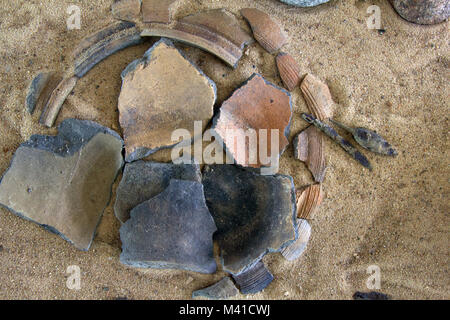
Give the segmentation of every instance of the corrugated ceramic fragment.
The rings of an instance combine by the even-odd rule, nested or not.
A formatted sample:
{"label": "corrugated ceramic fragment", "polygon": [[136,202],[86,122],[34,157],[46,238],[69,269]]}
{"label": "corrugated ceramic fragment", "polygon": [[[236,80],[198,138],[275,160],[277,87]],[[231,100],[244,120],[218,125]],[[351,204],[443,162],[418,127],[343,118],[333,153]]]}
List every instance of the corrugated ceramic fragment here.
{"label": "corrugated ceramic fragment", "polygon": [[238,275],[232,275],[238,285],[240,290],[243,294],[255,294],[260,292],[264,290],[273,280],[273,276],[268,269],[267,269],[262,261],[260,261],[251,268]]}
{"label": "corrugated ceramic fragment", "polygon": [[298,219],[296,229],[297,227],[298,238],[296,241],[284,249],[281,253],[285,259],[289,261],[293,261],[299,258],[303,253],[306,249],[311,233],[311,228],[309,224],[306,220],[302,219]]}
{"label": "corrugated ceramic fragment", "polygon": [[311,219],[321,204],[323,200],[323,193],[321,184],[315,184],[310,186],[309,186],[302,190],[297,190],[297,217],[303,219]]}
{"label": "corrugated ceramic fragment", "polygon": [[301,84],[301,90],[307,103],[307,105],[313,115],[320,120],[326,120],[332,116],[332,110],[333,102],[331,94],[329,89],[327,85],[311,74],[307,74]]}
{"label": "corrugated ceramic fragment", "polygon": [[300,67],[292,56],[283,52],[277,55],[276,61],[279,73],[282,80],[287,89],[291,91],[299,85],[301,79],[300,76]]}
{"label": "corrugated ceramic fragment", "polygon": [[111,7],[112,14],[114,18],[121,20],[128,21],[134,21],[138,19],[140,15],[141,9],[141,0],[115,0]]}
{"label": "corrugated ceramic fragment", "polygon": [[50,98],[50,96],[54,90],[61,81],[63,77],[58,73],[54,71],[49,72],[42,72],[36,75],[31,82],[27,93],[26,102],[26,108],[29,113],[33,114],[36,109],[42,111],[45,106]]}
{"label": "corrugated ceramic fragment", "polygon": [[205,298],[213,300],[220,300],[229,299],[239,294],[239,292],[230,277],[225,277],[220,281],[209,287],[199,290],[193,292],[192,298],[196,298],[198,297]]}
{"label": "corrugated ceramic fragment", "polygon": [[325,3],[326,3],[330,0],[280,0],[280,1],[285,3],[291,5],[302,7],[311,7],[319,5]]}

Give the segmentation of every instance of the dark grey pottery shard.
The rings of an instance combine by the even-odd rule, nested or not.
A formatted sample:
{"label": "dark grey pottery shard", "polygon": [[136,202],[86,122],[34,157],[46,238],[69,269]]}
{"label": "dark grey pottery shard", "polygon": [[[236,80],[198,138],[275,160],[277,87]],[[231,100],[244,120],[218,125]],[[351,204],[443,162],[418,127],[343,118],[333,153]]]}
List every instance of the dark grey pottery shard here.
{"label": "dark grey pottery shard", "polygon": [[215,273],[216,265],[213,255],[213,234],[217,229],[205,203],[202,184],[194,181],[171,180],[168,188],[157,196],[139,205],[131,211],[130,218],[120,229],[120,235],[122,243],[122,253],[119,260],[124,264],[139,268],[176,269],[181,269],[203,273]]}
{"label": "dark grey pottery shard", "polygon": [[21,145],[16,152],[10,167],[1,180],[0,185],[0,203],[19,216],[43,226],[47,229],[54,232],[73,244],[79,249],[88,250],[94,237],[95,231],[102,214],[110,199],[112,185],[123,163],[122,151],[123,147],[123,142],[119,135],[113,131],[94,122],[69,119],[62,122],[57,136],[48,136],[34,135],[26,142]]}
{"label": "dark grey pottery shard", "polygon": [[136,161],[125,165],[123,176],[117,191],[117,195],[114,209],[116,217],[123,223],[128,220],[132,209],[143,202],[154,197],[164,191],[169,185],[171,179],[185,180],[192,181],[201,182],[201,173],[198,165],[176,165],[168,163],[160,163],[140,161]]}
{"label": "dark grey pottery shard", "polygon": [[206,288],[199,290],[193,292],[192,298],[200,297],[201,298],[207,298],[213,300],[222,300],[231,298],[237,295],[239,292],[235,285],[230,277],[224,277],[222,280]]}
{"label": "dark grey pottery shard", "polygon": [[239,275],[234,275],[233,277],[239,286],[240,290],[243,294],[255,294],[265,289],[273,280],[273,276],[268,269],[267,269],[262,261],[259,261],[255,266]]}
{"label": "dark grey pottery shard", "polygon": [[248,170],[231,165],[214,165],[204,167],[203,180],[206,202],[218,228],[215,238],[219,243],[224,270],[235,275],[239,274],[252,267],[268,252],[278,252],[294,241],[296,237],[295,228],[296,211],[295,198],[295,192],[292,178],[284,175],[266,176],[260,175]]}

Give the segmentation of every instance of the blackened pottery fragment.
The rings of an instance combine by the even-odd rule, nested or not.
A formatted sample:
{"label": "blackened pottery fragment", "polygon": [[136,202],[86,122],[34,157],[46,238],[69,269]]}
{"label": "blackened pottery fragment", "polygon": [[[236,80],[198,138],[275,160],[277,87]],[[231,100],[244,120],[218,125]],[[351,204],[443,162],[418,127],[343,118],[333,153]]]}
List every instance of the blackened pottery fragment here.
{"label": "blackened pottery fragment", "polygon": [[255,294],[265,289],[273,280],[273,276],[268,269],[267,269],[262,261],[259,261],[256,265],[242,273],[238,275],[233,275],[233,277],[239,286],[240,290],[243,294]]}
{"label": "blackened pottery fragment", "polygon": [[231,298],[237,295],[239,291],[233,282],[230,277],[226,277],[221,280],[213,285],[203,289],[199,290],[193,292],[192,298],[196,298],[198,297],[203,298],[207,298],[213,300],[222,300]]}
{"label": "blackened pottery fragment", "polygon": [[289,261],[293,261],[300,257],[306,249],[311,233],[311,228],[308,222],[302,219],[298,219],[296,228],[298,235],[298,239],[293,243],[287,247],[281,252],[283,256]]}

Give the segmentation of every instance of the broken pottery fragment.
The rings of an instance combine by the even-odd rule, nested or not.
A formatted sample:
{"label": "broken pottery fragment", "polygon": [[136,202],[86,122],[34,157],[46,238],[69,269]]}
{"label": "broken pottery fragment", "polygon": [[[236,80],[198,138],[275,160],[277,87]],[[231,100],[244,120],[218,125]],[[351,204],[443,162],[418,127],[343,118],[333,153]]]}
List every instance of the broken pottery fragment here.
{"label": "broken pottery fragment", "polygon": [[299,258],[303,253],[306,249],[311,233],[311,228],[309,224],[306,220],[302,219],[297,219],[297,227],[296,225],[298,235],[298,239],[293,243],[280,252],[287,261],[293,261]]}
{"label": "broken pottery fragment", "polygon": [[52,127],[67,97],[71,93],[75,86],[78,80],[77,76],[71,76],[73,77],[63,79],[53,91],[50,96],[41,114],[39,122],[43,125],[48,127]]}
{"label": "broken pottery fragment", "polygon": [[274,22],[270,16],[263,12],[257,9],[253,8],[245,8],[240,11],[243,16],[248,22],[252,28],[253,34],[258,43],[267,51],[272,54],[279,50],[287,41],[287,38],[278,24]]}
{"label": "broken pottery fragment", "polygon": [[241,28],[238,21],[233,14],[223,9],[215,9],[187,16],[178,21],[173,28],[158,26],[152,26],[142,32],[141,36],[159,36],[174,39],[202,49],[215,55],[234,68],[236,68],[238,62],[242,56],[245,45],[252,43],[253,39],[246,31]]}
{"label": "broken pottery fragment", "polygon": [[450,0],[390,0],[391,4],[400,16],[406,20],[414,23],[427,25],[440,23],[448,19],[450,15]]}
{"label": "broken pottery fragment", "polygon": [[353,298],[355,300],[390,300],[390,296],[386,294],[379,292],[374,291],[368,292],[360,292],[358,291],[354,293]]}
{"label": "broken pottery fragment", "polygon": [[232,96],[222,104],[219,114],[214,119],[212,128],[223,141],[228,151],[238,165],[257,168],[274,165],[289,143],[288,139],[292,114],[291,96],[286,90],[282,89],[267,81],[260,74],[253,74],[250,79],[234,92]]}
{"label": "broken pottery fragment", "polygon": [[50,98],[53,91],[62,80],[62,76],[56,72],[52,71],[50,72],[41,72],[34,77],[30,84],[27,95],[26,100],[26,107],[27,111],[31,114],[37,109],[42,111],[45,106]]}
{"label": "broken pottery fragment", "polygon": [[138,205],[145,201],[154,197],[162,192],[169,186],[170,180],[175,179],[201,182],[201,173],[198,165],[176,165],[168,163],[160,163],[140,161],[136,161],[125,165],[123,176],[118,188],[114,209],[116,217],[123,223],[127,221],[131,210]]}
{"label": "broken pottery fragment", "polygon": [[204,130],[213,116],[213,108],[216,98],[216,85],[204,73],[182,55],[180,51],[174,47],[170,40],[162,39],[146,52],[143,58],[132,62],[122,73],[123,83],[118,103],[120,125],[123,129],[126,151],[126,161],[131,162],[145,157],[163,148],[172,147],[181,141],[172,141],[172,135],[175,129],[183,129],[188,131],[191,137],[194,137],[194,121],[202,121],[202,129]]}
{"label": "broken pottery fragment", "polygon": [[326,3],[330,0],[280,0],[280,1],[290,5],[302,7],[311,7],[319,5],[325,3]]}
{"label": "broken pottery fragment", "polygon": [[171,22],[171,5],[178,0],[142,0],[142,5],[143,23],[163,23],[167,24]]}
{"label": "broken pottery fragment", "polygon": [[295,240],[295,223],[296,219],[295,194],[292,178],[284,175],[266,176],[232,165],[213,165],[204,167],[203,180],[206,202],[218,228],[215,238],[218,242],[221,253],[221,257],[224,270],[235,275],[239,274],[253,267],[267,252],[278,252]]}
{"label": "broken pottery fragment", "polygon": [[72,243],[79,249],[88,250],[94,237],[95,231],[102,214],[110,199],[112,185],[123,163],[122,152],[123,142],[118,134],[107,128],[90,121],[67,119],[60,124],[58,136],[49,136],[33,135],[30,140],[22,144],[16,152],[10,167],[3,177],[0,183],[0,203],[19,216],[32,221],[59,235],[66,240]]}
{"label": "broken pottery fragment", "polygon": [[260,292],[264,290],[273,280],[273,276],[268,269],[267,269],[262,261],[259,261],[256,265],[242,273],[238,275],[232,275],[238,285],[240,290],[243,294],[255,294]]}
{"label": "broken pottery fragment", "polygon": [[111,7],[112,14],[114,18],[121,20],[128,21],[134,21],[138,19],[141,11],[141,0],[115,0]]}
{"label": "broken pottery fragment", "polygon": [[302,190],[297,190],[297,198],[296,202],[297,208],[297,217],[301,219],[311,219],[321,204],[323,200],[323,193],[321,184],[316,184],[309,186]]}
{"label": "broken pottery fragment", "polygon": [[293,143],[294,143],[295,158],[305,163],[312,174],[316,182],[323,182],[326,172],[327,167],[326,163],[325,154],[325,144],[324,137],[316,127],[310,126],[299,134],[295,139]]}
{"label": "broken pottery fragment", "polygon": [[276,61],[279,73],[282,80],[287,89],[291,91],[299,85],[301,79],[300,76],[300,67],[292,56],[283,52],[277,55]]}
{"label": "broken pottery fragment", "polygon": [[215,273],[216,265],[213,255],[213,242],[212,237],[216,229],[215,223],[208,210],[203,193],[203,187],[201,183],[192,181],[171,180],[167,189],[155,197],[137,206],[131,211],[130,218],[120,229],[120,235],[122,243],[122,252],[119,260],[124,264],[139,268],[180,269],[203,273]]}
{"label": "broken pottery fragment", "polygon": [[116,52],[133,45],[136,45],[142,42],[140,32],[136,27],[134,23],[128,22],[118,22],[107,27],[90,36],[83,39],[74,52],[75,64],[75,75],[80,78],[84,76],[89,71],[98,63]]}
{"label": "broken pottery fragment", "polygon": [[327,85],[311,74],[307,74],[301,84],[301,90],[303,94],[310,112],[317,118],[320,120],[326,120],[332,116],[332,110],[333,102],[331,94],[329,89]]}
{"label": "broken pottery fragment", "polygon": [[192,298],[196,298],[198,297],[205,298],[213,300],[222,300],[231,298],[239,294],[238,290],[233,282],[230,277],[224,277],[223,279],[213,285],[203,289],[199,290],[193,292]]}

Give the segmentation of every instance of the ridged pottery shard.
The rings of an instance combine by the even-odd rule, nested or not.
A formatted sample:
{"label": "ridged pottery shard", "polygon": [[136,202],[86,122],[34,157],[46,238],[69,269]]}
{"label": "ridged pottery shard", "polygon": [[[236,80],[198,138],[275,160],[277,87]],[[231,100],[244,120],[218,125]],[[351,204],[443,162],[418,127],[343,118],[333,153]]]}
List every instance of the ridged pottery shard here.
{"label": "ridged pottery shard", "polygon": [[56,72],[52,71],[50,72],[42,72],[36,75],[31,82],[28,91],[26,99],[26,108],[29,113],[33,114],[36,109],[42,111],[45,106],[50,98],[53,91],[62,80],[62,76]]}
{"label": "ridged pottery shard", "polygon": [[423,24],[427,25],[440,23],[448,19],[450,15],[450,1],[446,0],[389,0],[399,15],[408,21],[419,24]]}
{"label": "ridged pottery shard", "polygon": [[211,286],[200,290],[194,291],[191,298],[195,298],[199,297],[214,300],[220,300],[229,299],[239,294],[239,292],[230,277],[226,277],[222,279],[222,280]]}
{"label": "ridged pottery shard", "polygon": [[79,79],[75,76],[69,78],[63,79],[53,91],[50,96],[46,104],[44,109],[41,114],[39,122],[43,125],[48,127],[52,127],[67,97],[73,90],[78,80]]}
{"label": "ridged pottery shard", "polygon": [[75,75],[80,78],[84,76],[89,71],[98,63],[116,52],[133,45],[136,45],[142,42],[140,31],[136,28],[134,23],[128,22],[118,22],[103,29],[94,34],[83,39],[75,50],[74,52],[75,64]]}
{"label": "ridged pottery shard", "polygon": [[224,270],[235,275],[239,274],[253,267],[267,252],[278,252],[295,240],[295,223],[296,219],[295,198],[295,192],[292,178],[285,175],[265,176],[231,165],[213,165],[204,167],[203,180],[206,202],[218,228],[215,238],[218,242],[221,252]]}
{"label": "ridged pottery shard", "polygon": [[268,269],[267,269],[262,261],[260,261],[250,269],[238,275],[232,275],[238,285],[240,290],[243,294],[255,294],[260,292],[264,290],[273,280],[273,276]]}
{"label": "ridged pottery shard", "polygon": [[142,4],[143,22],[146,23],[164,23],[168,24],[171,20],[171,5],[178,0],[142,0]]}
{"label": "ridged pottery shard", "polygon": [[88,250],[93,239],[98,224],[104,209],[110,200],[112,185],[123,163],[122,153],[123,143],[119,135],[113,131],[90,121],[69,119],[62,122],[57,136],[46,136],[34,135],[26,142],[21,145],[16,152],[10,167],[3,177],[0,183],[0,203],[19,216],[32,221],[59,235],[82,250]]}
{"label": "ridged pottery shard", "polygon": [[323,182],[326,172],[327,167],[326,163],[325,154],[325,144],[323,136],[318,129],[313,126],[310,126],[296,137],[294,141],[295,158],[296,158],[305,163],[312,174],[316,182]]}
{"label": "ridged pottery shard", "polygon": [[308,222],[302,219],[297,219],[297,227],[298,238],[295,242],[284,249],[281,253],[285,259],[289,261],[293,261],[299,258],[303,253],[306,249],[311,233],[311,228]]}
{"label": "ridged pottery shard", "polygon": [[279,73],[282,80],[287,89],[291,91],[299,85],[301,79],[300,76],[300,67],[292,56],[283,52],[277,55],[276,61]]}
{"label": "ridged pottery shard", "polygon": [[326,3],[330,0],[279,0],[282,2],[291,5],[302,7],[311,7],[319,5],[325,3]]}
{"label": "ridged pottery shard", "polygon": [[292,114],[291,96],[288,92],[267,81],[259,74],[254,74],[242,87],[235,91],[231,97],[222,104],[219,115],[215,116],[213,128],[223,141],[230,154],[238,165],[256,168],[274,165],[273,160],[278,159],[289,143],[288,138]]}
{"label": "ridged pottery shard", "polygon": [[244,47],[253,41],[252,37],[244,30],[240,27],[239,23],[233,14],[223,9],[216,9],[187,16],[178,21],[173,28],[161,26],[152,26],[142,32],[141,36],[159,36],[177,40],[202,49],[215,55],[232,67],[236,68],[238,62],[242,56]]}
{"label": "ridged pottery shard", "polygon": [[134,21],[138,19],[140,15],[141,9],[141,0],[115,0],[111,7],[113,17],[120,20],[129,21]]}
{"label": "ridged pottery shard", "polygon": [[119,260],[124,264],[140,268],[177,269],[181,269],[203,273],[215,273],[216,265],[213,255],[213,244],[212,237],[217,228],[206,206],[201,183],[191,181],[171,180],[168,188],[157,196],[139,205],[131,211],[130,219],[120,228],[120,235],[122,243],[122,253]]}
{"label": "ridged pottery shard", "polygon": [[128,66],[122,73],[123,84],[118,103],[118,107],[120,114],[119,119],[124,135],[126,150],[126,161],[131,162],[145,157],[163,148],[172,147],[181,141],[172,141],[172,133],[177,129],[184,129],[189,131],[192,139],[194,135],[194,121],[202,121],[203,131],[213,117],[213,108],[216,98],[216,85],[204,73],[184,57],[180,51],[167,39],[162,39],[146,52],[143,58],[135,61]]}
{"label": "ridged pottery shard", "polygon": [[321,204],[323,200],[323,193],[322,189],[321,184],[317,184],[307,187],[302,190],[297,190],[297,201],[296,199],[297,207],[297,217],[301,219],[311,219],[314,215],[318,208]]}
{"label": "ridged pottery shard", "polygon": [[274,22],[270,16],[263,12],[257,9],[253,8],[245,8],[240,11],[244,18],[247,20],[251,27],[255,38],[262,47],[270,53],[272,54],[279,50],[287,41],[287,38],[278,24]]}
{"label": "ridged pottery shard", "polygon": [[303,94],[309,109],[314,116],[320,120],[326,120],[332,116],[332,110],[333,102],[331,94],[329,89],[327,85],[311,74],[307,74],[301,84],[301,90]]}
{"label": "ridged pottery shard", "polygon": [[151,162],[137,161],[125,165],[123,176],[118,188],[114,209],[116,217],[123,223],[127,221],[131,210],[138,205],[145,201],[154,197],[162,192],[169,186],[170,180],[175,179],[201,182],[201,173],[198,165],[179,165]]}

